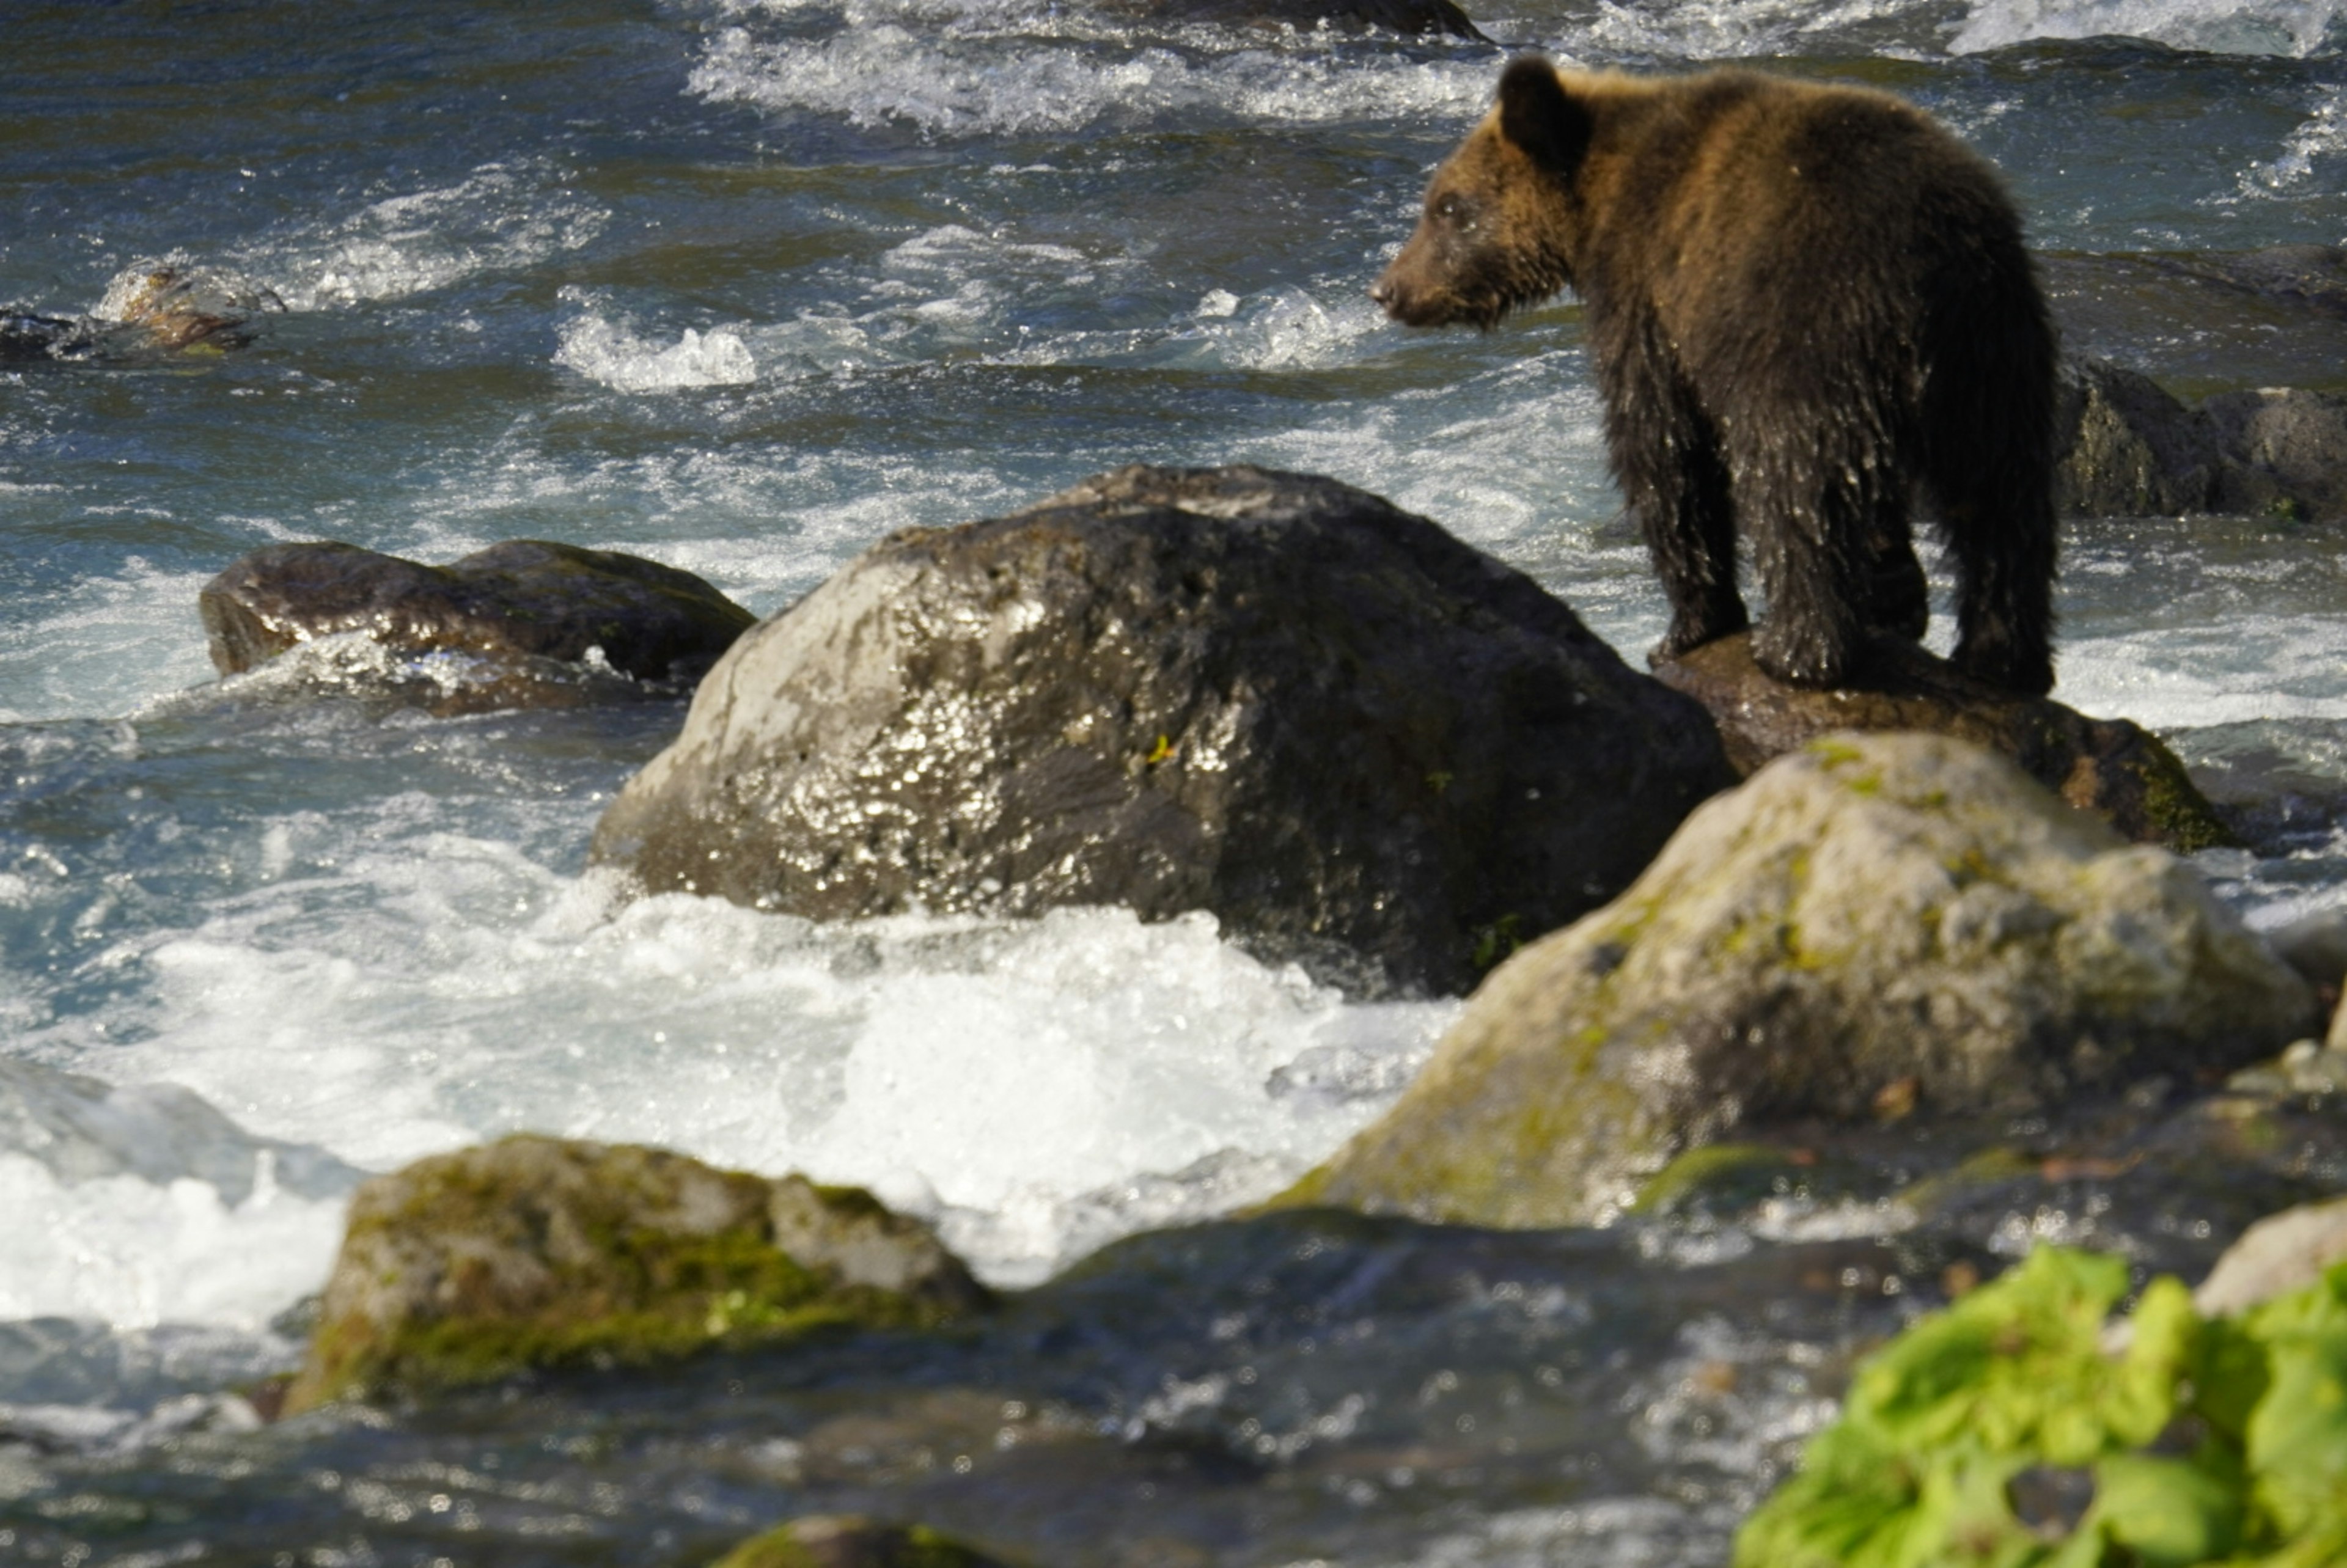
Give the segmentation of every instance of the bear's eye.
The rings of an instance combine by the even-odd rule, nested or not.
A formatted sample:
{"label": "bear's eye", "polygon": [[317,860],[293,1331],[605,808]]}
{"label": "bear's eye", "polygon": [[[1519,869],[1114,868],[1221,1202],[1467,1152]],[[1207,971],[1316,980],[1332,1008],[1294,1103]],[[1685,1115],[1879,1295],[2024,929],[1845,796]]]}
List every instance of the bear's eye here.
{"label": "bear's eye", "polygon": [[1471,232],[1476,225],[1471,208],[1454,194],[1445,196],[1436,204],[1435,215],[1438,220],[1464,232]]}

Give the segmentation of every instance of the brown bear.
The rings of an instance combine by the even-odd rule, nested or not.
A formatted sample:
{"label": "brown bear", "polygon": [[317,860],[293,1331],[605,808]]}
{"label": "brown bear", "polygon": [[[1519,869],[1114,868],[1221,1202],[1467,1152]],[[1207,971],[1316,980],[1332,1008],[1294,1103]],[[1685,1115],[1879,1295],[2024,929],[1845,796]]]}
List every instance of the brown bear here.
{"label": "brown bear", "polygon": [[1582,301],[1614,474],[1639,520],[1673,610],[1658,661],[1736,631],[1747,623],[1734,569],[1737,519],[1750,541],[1768,613],[1753,636],[1755,658],[1776,679],[1810,686],[1844,684],[1870,629],[1920,638],[1929,608],[1909,522],[1916,487],[1929,495],[1958,575],[1956,665],[1972,676],[2027,695],[2050,690],[2055,529],[2053,493],[2055,339],[2014,208],[1993,168],[1921,111],[1887,95],[1732,70],[1665,79],[1563,71],[1532,56],[1507,67],[1494,108],[1432,177],[1418,228],[1370,292],[1393,317],[1414,326],[1469,322],[1489,329],[1507,312],[1571,287]]}

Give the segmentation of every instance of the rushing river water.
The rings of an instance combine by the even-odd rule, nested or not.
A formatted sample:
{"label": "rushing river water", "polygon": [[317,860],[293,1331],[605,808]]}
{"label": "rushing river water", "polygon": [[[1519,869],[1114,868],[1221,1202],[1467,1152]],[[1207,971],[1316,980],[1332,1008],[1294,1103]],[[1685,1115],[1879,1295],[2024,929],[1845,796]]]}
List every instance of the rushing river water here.
{"label": "rushing river water", "polygon": [[[1132,1241],[964,1338],[712,1360],[661,1378],[555,1380],[397,1416],[333,1412],[256,1432],[227,1389],[289,1364],[293,1307],[322,1282],[357,1175],[514,1129],[660,1143],[726,1164],[858,1181],[923,1214],[998,1284],[1034,1284],[1122,1235],[1216,1216],[1278,1187],[1390,1101],[1457,1004],[1351,1001],[1222,944],[1210,923],[1072,910],[1029,926],[907,917],[841,930],[675,896],[626,906],[583,863],[600,807],[682,720],[675,702],[436,720],[364,702],[364,652],[328,648],[256,677],[213,684],[194,605],[207,578],[258,545],[325,537],[436,561],[513,537],[635,551],[698,572],[762,615],[781,609],[890,528],[994,515],[1123,462],[1249,462],[1328,474],[1388,496],[1535,574],[1635,657],[1664,610],[1604,473],[1577,314],[1566,301],[1491,333],[1405,334],[1363,292],[1409,227],[1426,172],[1488,99],[1501,50],[1350,32],[1152,24],[1086,0],[224,0],[210,5],[12,2],[0,74],[0,303],[75,315],[132,264],[170,259],[276,297],[253,346],[231,354],[0,371],[0,1558],[63,1563],[688,1563],[794,1511],[846,1506],[936,1520],[1046,1563],[1703,1563],[1820,1419],[1850,1349],[1895,1327],[1959,1242],[1881,1239],[1867,1216],[1820,1212],[1698,1239],[1639,1230],[1509,1236],[1315,1218],[1203,1226]],[[2196,395],[2248,384],[2347,389],[2347,298],[2238,287],[2225,259],[2271,245],[2347,242],[2347,6],[2339,0],[1505,0],[1476,19],[1502,44],[1641,69],[1733,58],[1905,93],[1952,123],[2009,172],[2070,341]],[[2249,519],[2147,519],[2066,529],[2061,698],[2156,727],[2248,815],[2260,844],[2205,864],[2257,922],[2347,900],[2347,557],[2335,532]],[[2104,1233],[2163,1267],[2201,1265],[2256,1206],[2103,1217]],[[2097,1232],[2090,1205],[1983,1221],[1991,1250]]]}

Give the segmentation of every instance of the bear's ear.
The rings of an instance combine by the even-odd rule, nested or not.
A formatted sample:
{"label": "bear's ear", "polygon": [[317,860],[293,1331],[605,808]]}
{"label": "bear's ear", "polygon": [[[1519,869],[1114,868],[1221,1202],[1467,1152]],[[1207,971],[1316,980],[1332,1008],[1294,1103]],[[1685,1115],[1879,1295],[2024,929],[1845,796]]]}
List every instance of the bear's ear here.
{"label": "bear's ear", "polygon": [[1504,136],[1542,165],[1559,173],[1569,173],[1579,164],[1590,139],[1594,124],[1587,107],[1565,91],[1552,64],[1542,56],[1529,54],[1512,60],[1502,76],[1498,93],[1501,128]]}

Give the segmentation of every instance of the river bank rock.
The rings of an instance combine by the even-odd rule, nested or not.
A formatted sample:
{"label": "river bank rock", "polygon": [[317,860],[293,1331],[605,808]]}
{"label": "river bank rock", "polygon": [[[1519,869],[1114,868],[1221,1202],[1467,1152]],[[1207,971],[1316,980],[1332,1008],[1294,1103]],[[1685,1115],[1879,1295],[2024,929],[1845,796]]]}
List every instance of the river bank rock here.
{"label": "river bank rock", "polygon": [[1645,876],[1609,907],[1520,952],[1490,978],[1400,1102],[1284,1198],[1489,1225],[1587,1225],[1618,1214],[1674,1156],[1769,1122],[2025,1113],[2158,1077],[2187,1082],[2273,1052],[2314,1021],[2312,992],[2215,900],[2191,867],[2158,849],[2125,845],[2108,829],[2053,799],[2002,757],[1944,736],[1845,734],[1811,743],[1696,812]]}
{"label": "river bank rock", "polygon": [[519,1135],[418,1162],[359,1187],[306,1360],[286,1396],[289,1413],[331,1401],[478,1383],[534,1368],[648,1362],[703,1348],[780,1340],[833,1326],[924,1327],[945,1323],[982,1306],[987,1295],[922,1224],[895,1214],[862,1191],[725,1171],[661,1150]]}
{"label": "river bank rock", "polygon": [[1718,724],[1731,764],[1746,776],[1768,761],[1834,731],[1916,731],[1951,735],[2001,753],[2071,804],[2102,818],[2127,838],[2189,853],[2235,840],[2182,765],[2158,739],[2127,720],[2095,720],[2048,699],[2022,697],[1967,678],[1947,661],[1904,640],[1883,636],[1872,640],[1851,689],[1819,690],[1791,687],[1773,680],[1752,661],[1748,632],[1739,632],[1655,665],[1655,678],[1702,702]]}
{"label": "river bank rock", "polygon": [[2190,409],[2147,376],[2098,360],[2075,359],[2065,362],[2057,405],[2066,454],[2057,469],[2057,500],[2066,513],[2083,516],[2172,516],[2196,513],[2270,514],[2298,522],[2347,518],[2347,398],[2304,389],[2250,389],[2220,394]]}
{"label": "river bank rock", "polygon": [[1152,919],[1204,908],[1255,950],[1356,985],[1461,989],[1515,941],[1571,920],[1627,885],[1696,804],[1733,780],[1712,723],[1696,703],[1634,671],[1537,584],[1419,518],[1336,481],[1260,470],[1132,467],[1095,478],[1010,518],[896,534],[741,641],[702,684],[679,741],[630,781],[597,828],[593,858],[629,869],[649,891],[692,891],[825,920],[882,915],[911,907],[1028,916],[1060,904],[1119,904]]}
{"label": "river bank rock", "polygon": [[755,620],[698,576],[633,556],[558,543],[521,540],[499,543],[440,568],[333,541],[270,546],[239,559],[205,586],[198,601],[213,662],[223,676],[244,672],[301,644],[342,634],[361,634],[395,655],[458,655],[467,665],[459,676],[436,682],[447,694],[437,706],[456,710],[575,703],[579,684],[557,667],[587,663],[641,682],[670,686],[697,679]]}
{"label": "river bank rock", "polygon": [[855,1515],[814,1515],[798,1519],[742,1542],[716,1563],[713,1568],[1003,1568],[999,1561],[940,1532],[920,1526],[886,1525]]}

